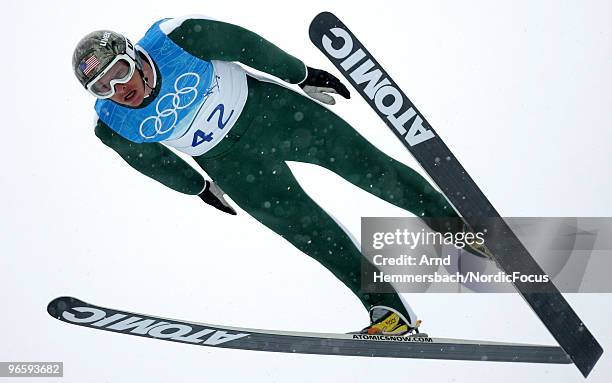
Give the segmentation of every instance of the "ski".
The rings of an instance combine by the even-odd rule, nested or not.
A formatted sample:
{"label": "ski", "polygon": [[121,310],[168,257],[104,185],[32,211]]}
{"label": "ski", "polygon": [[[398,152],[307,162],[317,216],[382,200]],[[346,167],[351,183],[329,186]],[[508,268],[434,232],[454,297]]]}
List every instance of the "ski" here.
{"label": "ski", "polygon": [[360,334],[325,334],[301,332],[273,331],[222,326],[176,320],[116,310],[92,305],[71,297],[59,297],[49,303],[47,310],[51,316],[64,322],[100,330],[187,344],[235,349],[288,353],[403,358],[461,360],[560,364],[572,363],[560,347],[550,346],[504,343],[438,338],[432,338],[427,336],[413,337],[366,335]]}
{"label": "ski", "polygon": [[[310,25],[309,34],[312,41],[348,80],[402,142],[437,185],[457,211],[473,230],[486,233],[485,242],[493,254],[493,259],[506,274],[517,272],[524,275],[546,275],[514,234],[447,146],[414,105],[357,38],[336,16],[327,11],[316,16]],[[515,282],[515,287],[585,377],[588,375],[603,352],[602,348],[552,282],[535,284],[527,282]],[[398,42],[404,50],[404,41]]]}

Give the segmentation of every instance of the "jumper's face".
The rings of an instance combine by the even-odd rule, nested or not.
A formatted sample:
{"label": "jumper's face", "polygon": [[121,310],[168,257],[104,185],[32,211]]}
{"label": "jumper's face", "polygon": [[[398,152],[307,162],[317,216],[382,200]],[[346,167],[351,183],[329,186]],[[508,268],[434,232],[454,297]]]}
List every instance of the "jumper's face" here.
{"label": "jumper's face", "polygon": [[115,93],[110,99],[113,101],[122,105],[133,107],[137,107],[143,102],[145,94],[145,89],[144,82],[139,72],[135,71],[132,77],[128,82],[114,85]]}

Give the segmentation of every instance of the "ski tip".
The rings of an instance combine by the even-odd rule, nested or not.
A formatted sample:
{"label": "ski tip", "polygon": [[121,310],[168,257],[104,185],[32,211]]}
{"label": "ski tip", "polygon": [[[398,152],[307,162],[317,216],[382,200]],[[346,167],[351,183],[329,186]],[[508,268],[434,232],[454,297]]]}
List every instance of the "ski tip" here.
{"label": "ski tip", "polygon": [[317,14],[313,20],[314,21],[318,20],[322,18],[328,19],[331,17],[335,19],[337,19],[335,15],[328,11],[324,11]]}
{"label": "ski tip", "polygon": [[309,36],[313,42],[320,40],[323,31],[335,27],[342,27],[343,25],[335,15],[327,11],[325,11],[320,13],[315,16],[310,24],[309,31]]}
{"label": "ski tip", "polygon": [[48,304],[47,308],[47,312],[54,318],[59,319],[62,313],[67,309],[76,305],[81,305],[84,303],[79,300],[75,298],[67,296],[62,296],[64,297],[59,297],[54,299]]}

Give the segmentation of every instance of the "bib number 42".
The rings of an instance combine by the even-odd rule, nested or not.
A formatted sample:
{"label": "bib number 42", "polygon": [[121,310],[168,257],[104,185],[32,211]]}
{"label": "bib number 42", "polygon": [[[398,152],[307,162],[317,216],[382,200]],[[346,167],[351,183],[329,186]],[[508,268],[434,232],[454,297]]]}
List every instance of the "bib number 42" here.
{"label": "bib number 42", "polygon": [[[208,123],[213,119],[218,111],[218,115],[216,121],[216,128],[222,131],[227,124],[234,113],[233,108],[225,120],[224,118],[225,108],[224,104],[218,104],[213,110],[205,121]],[[194,133],[192,143],[192,147],[196,147],[200,145],[205,142],[209,142],[213,140],[214,134],[212,131],[207,133],[198,128]]]}

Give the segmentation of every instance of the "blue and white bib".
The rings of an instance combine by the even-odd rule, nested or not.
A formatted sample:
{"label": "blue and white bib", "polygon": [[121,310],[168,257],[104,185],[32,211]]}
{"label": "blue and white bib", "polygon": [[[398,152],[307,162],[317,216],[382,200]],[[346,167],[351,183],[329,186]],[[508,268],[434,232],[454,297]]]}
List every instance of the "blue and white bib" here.
{"label": "blue and white bib", "polygon": [[149,56],[160,73],[161,87],[155,99],[146,106],[141,108],[125,107],[108,99],[96,101],[95,109],[100,119],[114,131],[123,137],[135,143],[152,142],[162,142],[192,156],[199,156],[212,148],[229,132],[243,109],[248,93],[245,71],[236,64],[220,61],[205,61],[190,54],[172,41],[160,28],[161,21],[154,24],[136,45]]}

